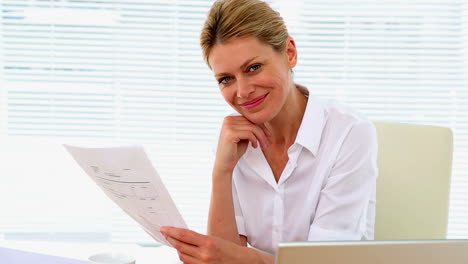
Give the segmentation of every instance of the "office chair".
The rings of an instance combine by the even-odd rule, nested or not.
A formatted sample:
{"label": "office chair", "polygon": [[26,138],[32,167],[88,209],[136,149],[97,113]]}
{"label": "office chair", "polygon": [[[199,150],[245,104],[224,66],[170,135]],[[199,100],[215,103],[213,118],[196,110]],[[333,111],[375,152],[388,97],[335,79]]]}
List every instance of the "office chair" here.
{"label": "office chair", "polygon": [[452,165],[453,137],[451,130],[447,128],[433,126],[374,122],[377,130],[379,148],[378,157],[379,176],[377,181],[376,206],[375,240],[437,239],[445,239],[447,232],[451,172]]}

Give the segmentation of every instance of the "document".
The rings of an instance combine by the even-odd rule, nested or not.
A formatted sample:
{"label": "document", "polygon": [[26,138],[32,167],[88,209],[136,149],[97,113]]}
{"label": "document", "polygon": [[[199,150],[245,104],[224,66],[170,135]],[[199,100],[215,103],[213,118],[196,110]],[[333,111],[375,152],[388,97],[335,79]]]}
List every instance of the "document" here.
{"label": "document", "polygon": [[109,148],[86,148],[64,145],[65,147],[81,167],[104,192],[113,201],[131,217],[140,224],[143,229],[152,237],[163,244],[171,246],[159,231],[161,226],[170,226],[182,228],[187,228],[185,223],[170,195],[142,147],[138,146],[115,147]]}

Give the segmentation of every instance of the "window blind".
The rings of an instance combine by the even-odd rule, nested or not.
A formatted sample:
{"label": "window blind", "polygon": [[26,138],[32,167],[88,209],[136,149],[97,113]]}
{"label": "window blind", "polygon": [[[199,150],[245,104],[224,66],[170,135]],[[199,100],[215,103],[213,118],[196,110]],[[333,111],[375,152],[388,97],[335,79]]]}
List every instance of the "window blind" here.
{"label": "window blind", "polygon": [[[212,155],[218,128],[223,117],[230,112],[219,93],[212,74],[204,64],[198,42],[199,31],[212,1],[181,1],[141,0],[135,1],[3,0],[1,4],[0,39],[0,152],[1,163],[0,211],[7,212],[0,217],[0,231],[6,238],[73,239],[121,242],[152,242],[149,238],[99,190],[64,152],[61,143],[82,143],[87,145],[114,144],[143,144],[189,226],[199,232],[205,232],[209,198]],[[439,125],[450,127],[454,130],[455,146],[449,227],[449,238],[468,237],[467,207],[468,169],[468,132],[467,1],[441,0],[331,1],[267,1],[284,16],[299,49],[299,63],[295,70],[296,81],[307,86],[313,94],[326,98],[333,98],[355,107],[374,120]]]}
{"label": "window blind", "polygon": [[[115,242],[147,242],[151,241],[136,225],[107,199],[66,156],[58,144],[66,142],[84,142],[88,145],[107,143],[143,144],[190,227],[203,233],[205,229],[208,205],[213,143],[219,120],[228,110],[219,93],[211,73],[204,64],[198,42],[199,31],[212,1],[14,1],[2,2],[2,100],[4,107],[2,113],[4,142],[28,142],[29,146],[21,150],[28,153],[26,163],[45,152],[45,160],[34,168],[47,185],[55,181],[62,184],[42,187],[51,195],[43,196],[40,191],[22,186],[17,179],[8,180],[15,191],[20,191],[23,199],[36,198],[36,202],[25,202],[13,207],[2,203],[9,215],[0,221],[0,230],[6,230],[9,236],[18,237],[18,233],[50,239],[63,239],[73,230],[90,233],[87,239],[108,240]],[[19,171],[21,155],[17,155],[14,164],[7,167],[15,174],[23,174],[22,180],[28,180],[33,171]],[[73,188],[69,182],[79,186],[68,195],[54,188]],[[54,201],[56,197],[75,207],[76,212]],[[77,197],[85,193],[93,194],[80,202]],[[46,208],[65,211],[43,213]],[[15,149],[16,144],[9,144],[9,151]],[[33,230],[39,230],[41,234],[34,234]],[[24,194],[25,188],[30,196]]]}
{"label": "window blind", "polygon": [[467,1],[359,1],[355,0],[341,1],[327,1],[293,1],[295,10],[285,11],[293,16],[289,25],[291,33],[296,39],[299,52],[299,62],[295,75],[298,82],[307,85],[313,94],[328,98],[333,98],[346,103],[361,111],[374,121],[382,121],[437,125],[452,128],[454,135],[454,149],[448,238],[468,238],[468,165],[468,130],[467,31]]}

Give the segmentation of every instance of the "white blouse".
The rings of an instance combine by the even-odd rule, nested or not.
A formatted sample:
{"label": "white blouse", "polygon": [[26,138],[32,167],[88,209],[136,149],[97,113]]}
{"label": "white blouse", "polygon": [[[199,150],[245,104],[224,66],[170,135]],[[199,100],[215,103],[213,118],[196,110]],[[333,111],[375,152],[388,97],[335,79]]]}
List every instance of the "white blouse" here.
{"label": "white blouse", "polygon": [[376,179],[378,174],[377,161],[377,139],[375,127],[369,120],[350,109],[333,101],[326,101],[310,96],[308,100],[304,116],[294,144],[288,150],[289,160],[277,184],[272,171],[260,148],[255,149],[250,145],[236,166],[233,173],[233,196],[238,233],[247,236],[249,245],[266,253],[275,254],[279,242],[304,241],[357,240],[370,240],[374,237]]}

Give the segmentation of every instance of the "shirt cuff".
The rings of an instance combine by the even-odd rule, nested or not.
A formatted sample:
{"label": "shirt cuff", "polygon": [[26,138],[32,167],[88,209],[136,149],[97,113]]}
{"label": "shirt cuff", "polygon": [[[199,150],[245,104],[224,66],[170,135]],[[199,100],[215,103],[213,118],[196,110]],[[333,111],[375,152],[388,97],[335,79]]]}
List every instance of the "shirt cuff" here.
{"label": "shirt cuff", "polygon": [[244,222],[244,218],[241,216],[235,216],[237,225],[237,227],[239,235],[242,235],[247,236],[246,234]]}
{"label": "shirt cuff", "polygon": [[308,240],[309,241],[338,241],[357,240],[361,240],[363,236],[361,233],[350,232],[344,231],[338,231],[325,229],[315,226],[311,226],[309,231]]}

